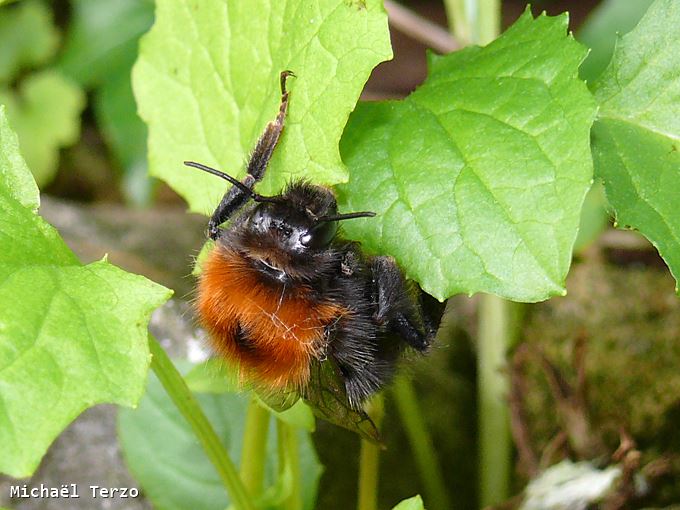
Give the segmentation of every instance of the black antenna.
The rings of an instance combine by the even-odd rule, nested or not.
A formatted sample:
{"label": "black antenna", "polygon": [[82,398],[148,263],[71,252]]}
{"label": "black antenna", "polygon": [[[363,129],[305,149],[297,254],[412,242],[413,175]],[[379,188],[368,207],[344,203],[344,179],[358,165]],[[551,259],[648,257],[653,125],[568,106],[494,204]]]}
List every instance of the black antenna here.
{"label": "black antenna", "polygon": [[241,182],[233,177],[221,171],[194,161],[184,161],[184,165],[198,169],[219,177],[229,182],[251,197],[255,202],[276,202],[272,199],[258,194]]}
{"label": "black antenna", "polygon": [[356,212],[331,216],[326,216],[318,218],[318,221],[321,222],[340,221],[342,220],[351,219],[365,217],[376,217],[376,212],[364,211],[366,212]]}

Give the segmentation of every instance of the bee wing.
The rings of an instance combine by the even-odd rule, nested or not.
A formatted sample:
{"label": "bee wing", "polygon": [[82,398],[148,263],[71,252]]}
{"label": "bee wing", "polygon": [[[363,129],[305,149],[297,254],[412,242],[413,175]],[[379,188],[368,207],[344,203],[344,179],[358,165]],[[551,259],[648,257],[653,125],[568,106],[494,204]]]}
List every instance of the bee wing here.
{"label": "bee wing", "polygon": [[317,417],[347,429],[374,443],[382,444],[379,432],[374,423],[365,411],[353,408],[350,404],[339,368],[331,357],[322,362],[313,361],[311,367],[310,381],[303,392],[303,398],[311,407]]}
{"label": "bee wing", "polygon": [[296,391],[292,390],[288,390],[273,392],[264,388],[256,388],[257,396],[270,408],[277,412],[282,412],[292,407],[300,398],[300,394]]}

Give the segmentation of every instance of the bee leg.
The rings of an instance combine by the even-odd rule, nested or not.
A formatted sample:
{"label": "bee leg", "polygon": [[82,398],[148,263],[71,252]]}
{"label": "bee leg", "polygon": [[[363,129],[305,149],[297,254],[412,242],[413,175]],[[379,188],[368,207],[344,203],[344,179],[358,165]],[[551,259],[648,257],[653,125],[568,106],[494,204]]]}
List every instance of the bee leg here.
{"label": "bee leg", "polygon": [[337,324],[333,332],[333,341],[330,345],[329,356],[337,366],[344,384],[348,400],[352,408],[359,409],[366,398],[375,393],[383,386],[391,374],[391,366],[378,358],[378,347],[375,335],[375,328],[369,315],[357,315],[345,319]]}
{"label": "bee leg", "polygon": [[[284,71],[280,74],[281,100],[278,114],[274,120],[269,122],[259,139],[248,163],[246,176],[241,182],[250,189],[263,178],[269,161],[282,133],[287,112],[289,93],[286,89],[286,81],[289,76],[295,76],[292,71]],[[232,186],[224,196],[210,218],[208,225],[208,236],[214,240],[219,236],[219,226],[226,221],[252,197],[236,186]]]}
{"label": "bee leg", "polygon": [[373,317],[378,324],[385,325],[390,330],[397,334],[407,343],[415,349],[422,351],[428,348],[434,338],[434,331],[427,324],[418,304],[412,297],[402,274],[395,262],[391,257],[380,256],[373,259],[371,267],[375,289],[375,300],[377,309]]}

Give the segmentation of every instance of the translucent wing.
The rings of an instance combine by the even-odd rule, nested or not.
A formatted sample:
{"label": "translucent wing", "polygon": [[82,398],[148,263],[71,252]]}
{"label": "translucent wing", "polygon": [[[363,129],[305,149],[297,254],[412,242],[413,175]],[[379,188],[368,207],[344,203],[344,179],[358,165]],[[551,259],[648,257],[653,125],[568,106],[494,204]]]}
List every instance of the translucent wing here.
{"label": "translucent wing", "polygon": [[272,409],[278,412],[282,412],[292,407],[300,398],[299,392],[292,390],[283,390],[274,392],[265,388],[260,388],[256,387],[255,390],[259,398],[268,406]]}
{"label": "translucent wing", "polygon": [[316,417],[359,434],[363,438],[375,443],[382,444],[380,435],[374,423],[365,411],[353,408],[349,402],[341,373],[336,363],[330,358],[322,362],[314,360],[310,368],[310,380],[306,388],[301,393],[291,389],[280,391],[273,391],[260,387],[253,388],[261,400],[274,411],[282,412],[292,407],[301,397],[311,408]]}
{"label": "translucent wing", "polygon": [[317,417],[357,433],[363,438],[375,443],[382,444],[378,429],[365,411],[352,408],[349,402],[342,376],[338,367],[331,357],[322,362],[313,361],[311,367],[310,382],[303,391],[302,397],[311,407]]}

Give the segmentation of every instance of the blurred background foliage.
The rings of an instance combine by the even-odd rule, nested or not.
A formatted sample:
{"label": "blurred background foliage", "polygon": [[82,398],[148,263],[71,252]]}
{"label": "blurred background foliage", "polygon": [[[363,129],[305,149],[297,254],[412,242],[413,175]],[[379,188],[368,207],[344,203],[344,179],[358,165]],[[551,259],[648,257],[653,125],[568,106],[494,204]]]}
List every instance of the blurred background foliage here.
{"label": "blurred background foliage", "polygon": [[[149,29],[153,21],[154,2],[141,0],[75,0],[69,3],[27,0],[4,5],[0,14],[0,102],[7,105],[9,118],[20,139],[21,150],[40,187],[75,199],[90,200],[98,198],[121,199],[133,205],[151,204],[153,184],[146,174],[146,127],[137,115],[130,79],[131,68],[136,58],[139,37]],[[66,154],[59,151],[75,145],[79,148]],[[103,140],[106,152],[99,149]],[[61,184],[53,182],[61,178]]]}
{"label": "blurred background foliage", "polygon": [[[172,204],[182,208],[181,200],[165,186],[146,176],[146,125],[138,118],[130,78],[140,38],[153,24],[154,2],[150,0],[0,0],[0,103],[6,104],[10,121],[19,136],[21,150],[42,191],[55,196],[86,203],[117,203],[140,208]],[[587,330],[589,353],[586,363],[591,392],[593,425],[610,450],[616,448],[621,425],[636,436],[649,458],[669,454],[679,474],[680,439],[676,428],[680,412],[677,333],[678,301],[672,290],[672,279],[654,250],[640,238],[608,241],[593,251],[593,242],[601,239],[609,224],[606,200],[600,184],[595,184],[584,206],[581,229],[575,250],[577,260],[567,285],[571,296],[530,307],[521,336],[526,344],[541,345],[546,357],[565,374],[573,373],[574,341]],[[475,412],[474,301],[458,297],[451,302],[457,313],[441,336],[441,346],[430,359],[411,367],[420,404],[431,432],[442,469],[457,508],[475,508],[477,430]],[[591,83],[607,66],[618,33],[625,33],[637,24],[652,0],[541,0],[530,5],[535,15],[544,10],[553,15],[570,10],[571,30],[592,51],[581,68],[581,76]],[[355,501],[358,446],[355,436],[322,423],[313,437],[324,469],[317,508],[348,508]],[[373,99],[405,96],[425,78],[425,45],[392,30],[395,59],[376,68],[363,97]],[[544,450],[559,429],[559,416],[550,410],[556,405],[544,374],[536,363],[522,371],[530,391],[525,404],[537,450]],[[422,492],[417,471],[404,448],[391,448],[382,456],[381,507],[389,508],[406,494]],[[392,403],[388,398],[385,423],[386,443],[400,446],[409,442]],[[446,26],[445,10],[439,0],[413,0],[403,3],[418,14]],[[670,479],[651,503],[658,506],[680,501],[680,488]],[[503,28],[512,23],[528,5],[524,0],[503,1]],[[520,490],[524,479],[518,475],[514,488]]]}

